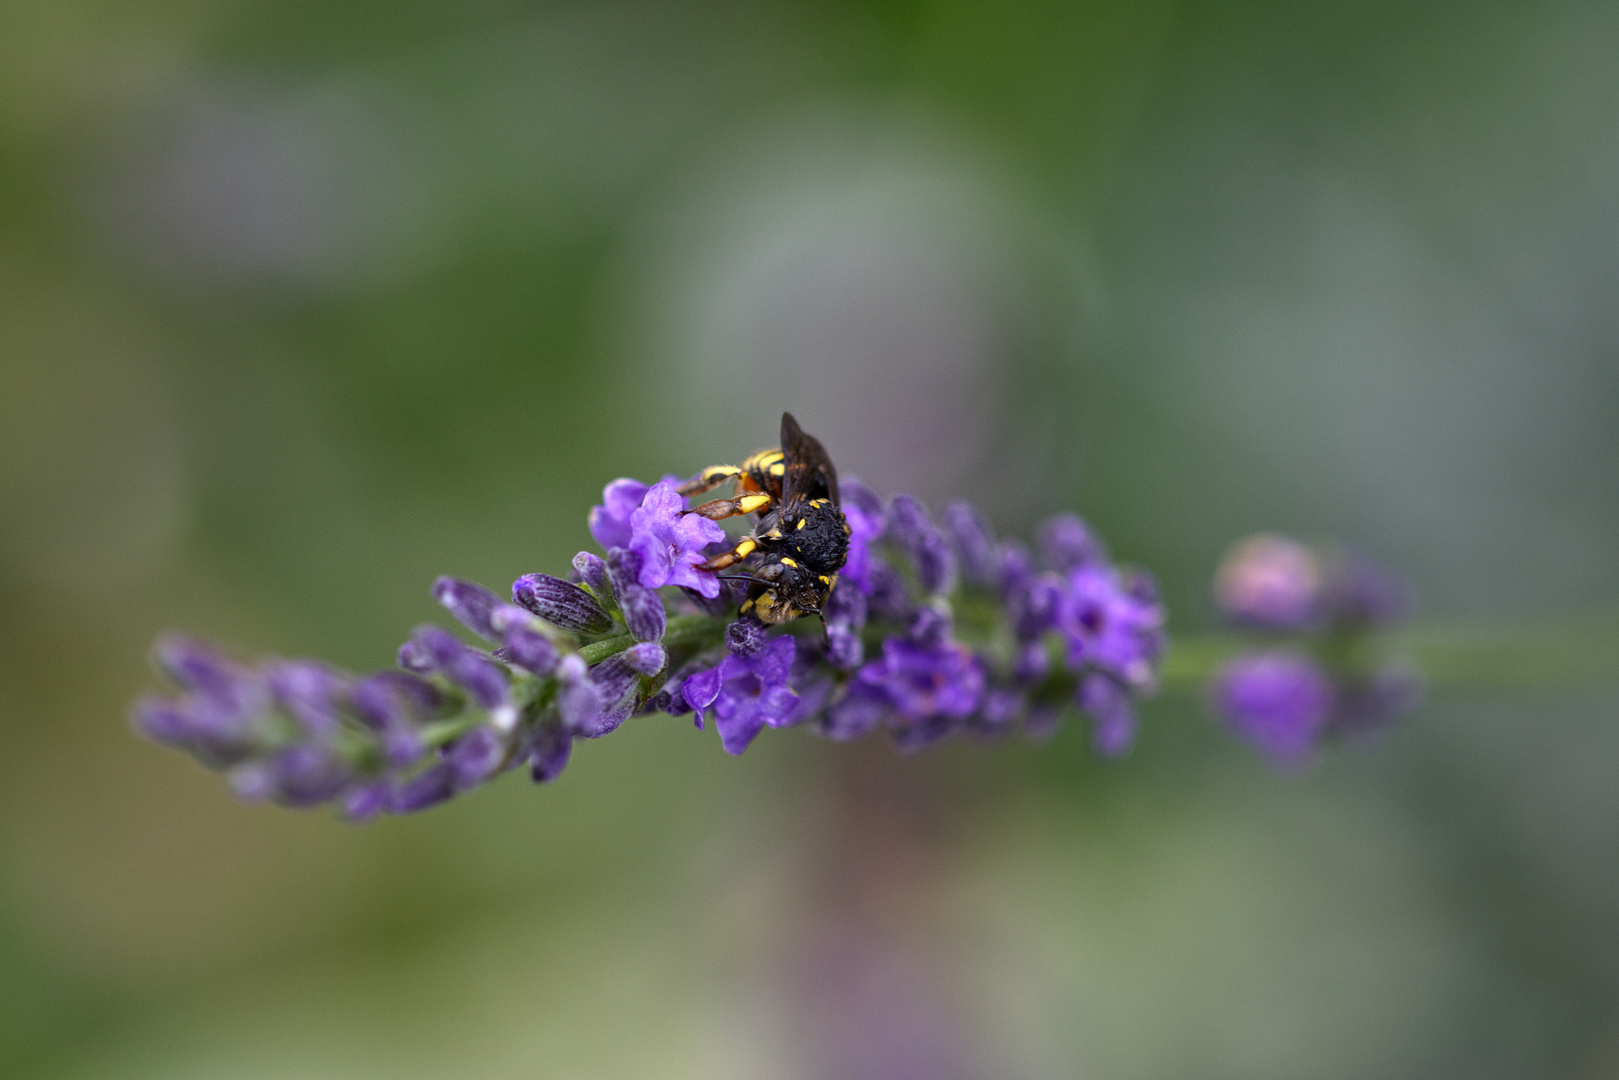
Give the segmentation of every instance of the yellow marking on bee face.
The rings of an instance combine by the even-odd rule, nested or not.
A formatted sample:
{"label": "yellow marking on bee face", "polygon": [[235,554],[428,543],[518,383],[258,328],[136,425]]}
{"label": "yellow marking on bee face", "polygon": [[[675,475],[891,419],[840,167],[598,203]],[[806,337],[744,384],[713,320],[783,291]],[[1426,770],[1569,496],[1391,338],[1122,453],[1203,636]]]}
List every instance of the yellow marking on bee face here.
{"label": "yellow marking on bee face", "polygon": [[798,530],[802,530],[807,525],[807,519],[801,517],[796,524],[795,528]]}
{"label": "yellow marking on bee face", "polygon": [[765,534],[765,538],[775,540],[782,539],[782,534],[779,529],[772,529],[771,531]]}
{"label": "yellow marking on bee face", "polygon": [[824,575],[820,575],[818,579],[822,584],[830,586],[831,582],[830,578]]}
{"label": "yellow marking on bee face", "polygon": [[799,564],[791,558],[783,558],[781,561],[783,565],[797,569]]}
{"label": "yellow marking on bee face", "polygon": [[754,513],[768,506],[772,501],[769,495],[762,494],[744,496],[737,501],[739,512],[745,514]]}

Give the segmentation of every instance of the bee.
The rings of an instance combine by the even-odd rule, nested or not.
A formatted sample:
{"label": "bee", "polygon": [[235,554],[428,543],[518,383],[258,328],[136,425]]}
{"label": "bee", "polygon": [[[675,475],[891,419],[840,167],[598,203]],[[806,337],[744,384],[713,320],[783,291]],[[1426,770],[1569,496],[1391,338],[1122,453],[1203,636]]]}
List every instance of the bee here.
{"label": "bee", "polygon": [[700,568],[717,572],[751,559],[747,576],[753,583],[750,596],[740,610],[771,626],[808,614],[820,615],[847,557],[850,528],[840,508],[836,470],[821,443],[803,431],[790,413],[782,414],[780,447],[757,452],[738,466],[724,465],[708,467],[679,489],[682,495],[699,495],[732,480],[737,482],[734,498],[709,501],[688,511],[716,521],[738,515],[757,514],[755,528],[731,550],[708,559]]}

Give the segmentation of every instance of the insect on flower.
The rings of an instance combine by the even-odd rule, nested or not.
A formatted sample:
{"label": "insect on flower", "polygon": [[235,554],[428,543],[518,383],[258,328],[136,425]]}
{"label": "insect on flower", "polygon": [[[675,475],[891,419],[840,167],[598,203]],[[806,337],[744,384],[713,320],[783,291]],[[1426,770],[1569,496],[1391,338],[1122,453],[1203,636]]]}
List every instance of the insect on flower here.
{"label": "insect on flower", "polygon": [[821,614],[848,555],[850,527],[840,508],[836,469],[819,441],[803,431],[790,413],[782,414],[780,447],[754,453],[739,466],[723,465],[709,467],[679,489],[681,495],[699,495],[734,479],[737,485],[734,498],[709,501],[688,511],[714,521],[745,514],[757,514],[756,527],[731,550],[710,558],[699,569],[721,571],[748,560],[746,579],[753,582],[751,594],[740,610],[767,625],[782,623],[806,614]]}

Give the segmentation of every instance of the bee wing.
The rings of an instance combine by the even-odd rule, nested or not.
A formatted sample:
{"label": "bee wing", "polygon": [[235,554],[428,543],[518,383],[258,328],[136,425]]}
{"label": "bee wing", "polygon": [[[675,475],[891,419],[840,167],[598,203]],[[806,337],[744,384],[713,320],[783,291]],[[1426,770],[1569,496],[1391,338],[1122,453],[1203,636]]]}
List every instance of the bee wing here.
{"label": "bee wing", "polygon": [[828,498],[836,505],[840,504],[836,470],[821,443],[815,438],[802,430],[792,415],[784,412],[781,422],[781,447],[786,459],[786,471],[782,487],[781,503],[785,506],[822,497]]}

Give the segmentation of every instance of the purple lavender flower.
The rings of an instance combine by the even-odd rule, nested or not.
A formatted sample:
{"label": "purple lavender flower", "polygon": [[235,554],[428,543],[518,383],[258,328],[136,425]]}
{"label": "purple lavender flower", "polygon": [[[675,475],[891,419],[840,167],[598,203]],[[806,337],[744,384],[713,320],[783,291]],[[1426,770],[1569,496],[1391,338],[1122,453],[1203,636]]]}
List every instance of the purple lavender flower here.
{"label": "purple lavender flower", "polygon": [[704,710],[713,709],[715,727],[719,732],[724,749],[734,755],[742,754],[764,726],[783,726],[792,719],[799,696],[787,686],[795,654],[794,638],[782,634],[750,656],[729,655],[715,668],[687,677],[682,686],[683,697],[698,713],[697,722],[701,726]]}
{"label": "purple lavender flower", "polygon": [[[330,803],[348,820],[415,812],[476,788],[513,765],[526,764],[537,783],[551,782],[564,770],[576,739],[602,738],[639,712],[693,713],[697,727],[712,717],[726,751],[740,755],[764,728],[806,724],[831,739],[846,740],[886,727],[899,749],[913,752],[963,730],[985,738],[1018,728],[1035,737],[1050,729],[1051,702],[1072,697],[1092,718],[1092,739],[1101,754],[1121,754],[1134,736],[1133,698],[1148,685],[1161,642],[1162,608],[1148,578],[1116,570],[1079,519],[1058,519],[1042,534],[1051,570],[1038,574],[1025,546],[996,539],[970,505],[950,503],[938,524],[919,500],[900,494],[888,505],[854,480],[845,480],[841,494],[851,533],[849,554],[824,607],[825,635],[776,633],[738,610],[749,592],[696,567],[730,544],[717,524],[686,511],[674,477],[649,485],[625,479],[609,485],[590,522],[606,557],[582,551],[573,561],[572,580],[532,573],[513,582],[510,605],[478,584],[447,577],[436,580],[432,593],[459,622],[496,646],[480,652],[438,626],[422,626],[398,649],[399,670],[354,677],[312,661],[270,661],[251,669],[192,641],[166,639],[157,658],[181,691],[176,697],[142,699],[134,714],[138,728],[224,772],[238,796],[300,806]],[[1373,694],[1370,682],[1359,715],[1372,716],[1393,693]],[[974,594],[957,598],[958,575]],[[1051,662],[1065,647],[1069,666]]]}
{"label": "purple lavender flower", "polygon": [[963,721],[976,710],[984,693],[986,682],[982,664],[972,652],[954,641],[925,644],[906,638],[890,638],[883,643],[882,656],[861,668],[857,676],[862,683],[882,693],[901,727],[938,719],[950,722]]}
{"label": "purple lavender flower", "polygon": [[1313,624],[1322,614],[1323,573],[1319,560],[1308,547],[1292,539],[1272,534],[1256,534],[1233,546],[1221,562],[1215,578],[1215,597],[1222,612],[1234,621],[1263,629],[1298,630]]}
{"label": "purple lavender flower", "polygon": [[719,579],[711,572],[698,570],[696,566],[707,559],[704,548],[725,538],[724,530],[716,523],[699,515],[685,513],[684,500],[678,492],[674,481],[666,479],[650,487],[640,505],[630,514],[631,535],[625,547],[639,555],[642,561],[639,576],[640,585],[649,589],[671,584],[691,589],[706,597],[716,597],[719,591]]}
{"label": "purple lavender flower", "polygon": [[1335,692],[1331,678],[1316,662],[1295,653],[1283,651],[1261,651],[1244,654],[1227,663],[1213,678],[1213,703],[1228,727],[1280,767],[1295,767],[1305,763],[1314,752],[1333,714]]}
{"label": "purple lavender flower", "polygon": [[1067,592],[1057,620],[1068,644],[1068,665],[1076,670],[1087,665],[1104,669],[1130,686],[1141,687],[1151,684],[1155,663],[1162,650],[1163,609],[1154,599],[1145,599],[1130,590],[1117,570],[1109,566],[1082,563],[1068,573]]}
{"label": "purple lavender flower", "polygon": [[592,508],[589,514],[589,530],[593,538],[605,549],[629,547],[632,534],[631,516],[640,506],[650,486],[629,478],[620,478],[609,483],[603,490],[603,503]]}

